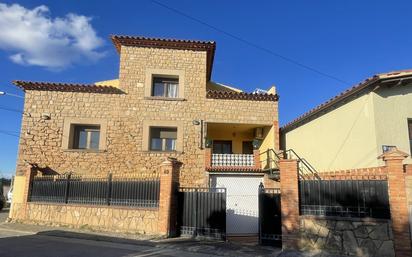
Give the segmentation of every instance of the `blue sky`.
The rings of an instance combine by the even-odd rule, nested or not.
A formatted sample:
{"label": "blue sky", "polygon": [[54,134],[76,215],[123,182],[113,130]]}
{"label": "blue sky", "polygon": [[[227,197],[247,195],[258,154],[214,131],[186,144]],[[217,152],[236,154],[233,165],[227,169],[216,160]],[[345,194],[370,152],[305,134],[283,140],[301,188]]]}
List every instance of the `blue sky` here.
{"label": "blue sky", "polygon": [[[19,1],[0,1],[0,91],[23,95],[21,91],[12,86],[11,81],[16,79],[42,81],[80,82],[84,83],[115,78],[118,74],[119,57],[109,39],[110,34],[120,34],[189,39],[212,40],[218,42],[212,77],[214,81],[236,86],[248,91],[276,84],[280,98],[280,123],[284,124],[301,114],[351,86],[376,73],[412,68],[412,20],[410,16],[412,1],[223,1],[157,0],[220,29],[346,82],[340,82],[318,74],[281,59],[155,4],[149,0],[134,1]],[[0,96],[0,132],[20,133],[21,113],[4,110],[4,108],[23,110],[23,99],[9,96]],[[10,176],[14,171],[19,138],[0,133],[0,172]],[[25,18],[26,22],[23,27],[21,21],[9,25],[1,18],[13,14],[17,9],[21,12],[11,19]],[[36,18],[32,10],[37,7]],[[10,10],[12,4],[19,4]]]}

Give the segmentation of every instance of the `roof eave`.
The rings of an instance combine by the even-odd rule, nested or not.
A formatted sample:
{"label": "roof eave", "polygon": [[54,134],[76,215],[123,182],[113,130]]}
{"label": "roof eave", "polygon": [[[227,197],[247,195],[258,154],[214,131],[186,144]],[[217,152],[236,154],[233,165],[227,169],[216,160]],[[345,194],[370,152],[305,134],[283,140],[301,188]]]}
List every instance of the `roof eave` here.
{"label": "roof eave", "polygon": [[328,102],[317,107],[313,110],[308,112],[309,113],[304,114],[293,121],[280,128],[281,131],[286,132],[290,131],[298,127],[306,121],[312,117],[325,110],[347,99],[369,87],[377,83],[381,83],[387,81],[397,81],[402,80],[406,78],[412,78],[412,74],[407,74],[394,77],[383,77],[379,75],[376,75],[362,82],[356,86],[351,90],[336,97]]}

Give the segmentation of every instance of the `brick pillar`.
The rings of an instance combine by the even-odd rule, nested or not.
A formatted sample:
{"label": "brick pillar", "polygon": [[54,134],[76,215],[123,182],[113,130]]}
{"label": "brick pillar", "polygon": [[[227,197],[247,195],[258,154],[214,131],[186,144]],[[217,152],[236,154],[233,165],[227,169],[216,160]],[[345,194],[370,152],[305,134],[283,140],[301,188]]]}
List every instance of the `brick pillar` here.
{"label": "brick pillar", "polygon": [[212,163],[212,149],[210,148],[206,148],[204,149],[205,153],[204,152],[205,156],[205,168],[206,170],[211,167]]}
{"label": "brick pillar", "polygon": [[299,199],[298,176],[298,161],[296,160],[284,159],[279,161],[280,177],[281,199],[282,237],[282,249],[298,249],[299,233]]}
{"label": "brick pillar", "polygon": [[180,163],[174,160],[168,159],[161,164],[160,173],[160,193],[159,202],[158,225],[158,229],[159,233],[168,237],[175,235],[176,231],[177,202],[176,195],[176,189],[179,178],[179,169]]}
{"label": "brick pillar", "polygon": [[401,151],[395,149],[378,156],[385,161],[388,178],[388,188],[392,225],[394,240],[395,255],[398,257],[412,256],[410,229],[408,214],[407,198],[406,191],[405,176],[403,164],[403,160],[409,155]]}
{"label": "brick pillar", "polygon": [[253,150],[254,160],[254,167],[257,169],[261,169],[260,156],[260,151],[258,149],[254,149],[256,150]]}

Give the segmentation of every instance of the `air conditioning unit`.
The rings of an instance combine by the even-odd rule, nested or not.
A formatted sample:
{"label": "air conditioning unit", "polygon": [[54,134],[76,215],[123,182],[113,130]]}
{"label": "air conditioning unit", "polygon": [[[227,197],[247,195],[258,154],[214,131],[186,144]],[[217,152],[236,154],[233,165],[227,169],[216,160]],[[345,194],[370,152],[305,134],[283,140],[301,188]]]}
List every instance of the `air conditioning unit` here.
{"label": "air conditioning unit", "polygon": [[263,139],[263,128],[255,128],[254,135],[255,133],[255,138],[258,139]]}

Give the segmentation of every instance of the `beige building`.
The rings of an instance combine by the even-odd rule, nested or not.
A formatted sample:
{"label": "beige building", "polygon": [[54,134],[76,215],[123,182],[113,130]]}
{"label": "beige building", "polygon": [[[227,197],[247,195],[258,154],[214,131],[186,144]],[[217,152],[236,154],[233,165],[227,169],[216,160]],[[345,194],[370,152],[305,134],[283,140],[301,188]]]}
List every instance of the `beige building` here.
{"label": "beige building", "polygon": [[[284,149],[293,149],[300,157],[306,159],[318,171],[380,166],[384,163],[376,158],[386,149],[395,146],[402,151],[411,154],[412,140],[412,70],[378,74],[368,79],[299,117],[281,128],[281,135]],[[410,156],[404,163],[412,163]]]}
{"label": "beige building", "polygon": [[[90,85],[44,82],[14,81],[16,85],[26,91],[17,165],[17,181],[27,168],[27,164],[35,165],[44,174],[60,174],[70,172],[77,174],[158,174],[162,162],[168,157],[175,158],[182,163],[179,179],[180,186],[212,186],[228,188],[228,193],[250,187],[253,202],[252,211],[242,210],[257,216],[257,195],[259,183],[263,181],[265,173],[263,152],[269,149],[278,150],[279,141],[278,130],[278,97],[273,86],[267,93],[249,93],[211,81],[212,68],[216,44],[211,42],[122,36],[113,36],[112,40],[120,56],[119,78]],[[233,233],[257,233],[257,217],[251,226]],[[238,206],[244,199],[235,199],[233,203],[228,202],[228,208]]]}

